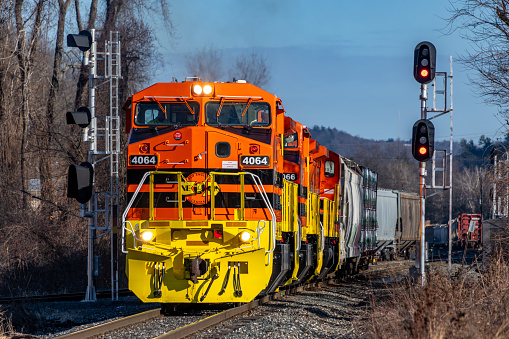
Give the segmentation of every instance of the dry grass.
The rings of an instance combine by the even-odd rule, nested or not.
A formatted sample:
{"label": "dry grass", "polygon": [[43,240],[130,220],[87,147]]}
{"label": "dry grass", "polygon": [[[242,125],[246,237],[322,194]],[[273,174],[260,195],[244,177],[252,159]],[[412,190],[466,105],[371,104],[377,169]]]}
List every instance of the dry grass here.
{"label": "dry grass", "polygon": [[11,338],[14,334],[15,332],[13,328],[12,323],[9,317],[6,316],[5,312],[1,311],[0,312],[0,339],[7,338]]}
{"label": "dry grass", "polygon": [[508,257],[504,251],[497,251],[498,255],[482,270],[475,264],[469,267],[462,266],[456,267],[453,276],[449,277],[447,270],[434,268],[427,273],[427,285],[423,288],[420,283],[410,283],[406,282],[388,283],[375,293],[371,299],[368,331],[372,337],[379,338],[509,338],[509,272]]}

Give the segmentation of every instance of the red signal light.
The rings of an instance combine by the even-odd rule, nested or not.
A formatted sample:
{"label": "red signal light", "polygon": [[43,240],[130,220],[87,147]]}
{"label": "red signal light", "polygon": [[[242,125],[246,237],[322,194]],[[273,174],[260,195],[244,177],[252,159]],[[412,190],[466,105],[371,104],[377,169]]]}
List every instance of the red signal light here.
{"label": "red signal light", "polygon": [[421,74],[422,77],[427,77],[429,75],[429,71],[426,69],[422,69],[420,74]]}
{"label": "red signal light", "polygon": [[419,149],[419,153],[423,155],[425,155],[427,152],[427,148],[425,147],[420,147]]}
{"label": "red signal light", "polygon": [[258,151],[258,146],[254,145],[253,144],[250,148],[250,153],[257,153]]}

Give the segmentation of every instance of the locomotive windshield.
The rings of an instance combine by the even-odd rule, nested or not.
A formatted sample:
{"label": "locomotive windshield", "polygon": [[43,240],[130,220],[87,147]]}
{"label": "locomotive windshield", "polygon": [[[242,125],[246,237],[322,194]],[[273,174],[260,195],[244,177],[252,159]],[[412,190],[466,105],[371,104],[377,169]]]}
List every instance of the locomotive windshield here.
{"label": "locomotive windshield", "polygon": [[207,103],[205,107],[206,121],[208,125],[215,126],[238,126],[261,127],[267,127],[271,124],[270,117],[270,106],[268,103],[260,102],[223,102],[221,106],[219,101],[215,102],[212,101]]}
{"label": "locomotive windshield", "polygon": [[197,125],[199,117],[199,104],[196,102],[188,101],[186,106],[186,102],[159,102],[141,102],[136,105],[136,109],[135,124],[139,126],[192,126]]}

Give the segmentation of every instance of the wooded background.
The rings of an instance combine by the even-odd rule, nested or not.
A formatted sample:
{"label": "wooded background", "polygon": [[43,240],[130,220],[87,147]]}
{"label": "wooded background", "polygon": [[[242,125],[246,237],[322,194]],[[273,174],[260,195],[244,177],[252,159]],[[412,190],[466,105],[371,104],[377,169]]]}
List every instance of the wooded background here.
{"label": "wooded background", "polygon": [[[86,144],[81,141],[81,128],[65,123],[65,113],[88,104],[88,67],[82,65],[82,52],[65,46],[65,35],[93,28],[104,32],[119,30],[122,49],[122,78],[119,84],[119,95],[121,104],[133,93],[149,85],[162,60],[156,32],[164,31],[171,42],[175,35],[169,4],[164,0],[93,0],[82,3],[78,0],[0,0],[0,235],[0,296],[6,296],[69,292],[84,292],[86,287],[87,220],[80,217],[79,203],[66,197],[67,171],[70,164],[77,164],[88,159]],[[335,129],[316,126],[311,129],[312,136],[330,149],[376,171],[379,175],[379,187],[418,192],[417,162],[411,156],[407,141],[392,140],[378,141],[363,139]],[[465,212],[480,212],[482,198],[483,214],[488,217],[492,182],[490,154],[494,146],[504,149],[508,140],[496,143],[483,136],[477,144],[463,139],[455,149],[454,215]],[[270,67],[265,58],[254,50],[240,57],[230,69],[219,67],[222,57],[221,51],[205,45],[202,50],[188,56],[188,71],[190,76],[201,76],[203,80],[228,80],[234,77],[262,86],[270,80]],[[98,290],[109,287],[109,236],[97,239],[96,254],[101,257],[100,274],[95,284]],[[507,6],[504,1],[492,1],[491,19],[504,29],[494,41],[507,50]],[[433,223],[444,223],[448,215],[448,194],[440,194],[428,200],[427,213]],[[486,73],[486,79],[478,82],[489,100],[501,99],[504,106],[508,97],[487,83],[492,73]],[[468,16],[459,5],[456,15],[451,18],[451,25],[467,30],[481,26],[468,23]],[[98,90],[96,111],[101,115],[108,111],[108,93]],[[463,60],[483,74],[482,61],[477,62],[474,53]],[[499,68],[496,76],[505,80],[491,83],[506,89],[507,70]],[[472,1],[459,1],[465,6]]]}

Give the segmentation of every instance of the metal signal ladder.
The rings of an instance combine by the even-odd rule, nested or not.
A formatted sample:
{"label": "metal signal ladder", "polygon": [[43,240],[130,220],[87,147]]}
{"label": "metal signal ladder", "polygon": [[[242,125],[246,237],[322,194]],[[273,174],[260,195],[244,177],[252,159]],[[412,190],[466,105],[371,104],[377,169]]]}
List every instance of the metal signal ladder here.
{"label": "metal signal ladder", "polygon": [[[97,238],[109,234],[111,239],[111,281],[112,299],[118,299],[118,246],[117,231],[119,211],[119,157],[121,153],[121,142],[119,108],[119,81],[121,77],[121,45],[119,39],[119,32],[109,32],[109,39],[101,40],[95,40],[96,30],[91,30],[93,37],[90,60],[90,80],[89,89],[92,93],[90,103],[92,115],[89,152],[95,169],[98,163],[109,160],[109,175],[110,179],[109,190],[99,191],[94,191],[92,216],[93,220],[93,227],[89,227],[95,231],[103,231],[103,233],[93,237]],[[95,116],[95,89],[109,83],[109,114],[102,116]],[[103,226],[98,226],[99,213],[104,214]],[[95,301],[95,296],[91,295],[87,300]],[[102,80],[101,84],[96,84],[96,80]]]}

